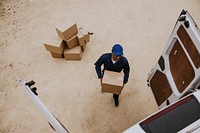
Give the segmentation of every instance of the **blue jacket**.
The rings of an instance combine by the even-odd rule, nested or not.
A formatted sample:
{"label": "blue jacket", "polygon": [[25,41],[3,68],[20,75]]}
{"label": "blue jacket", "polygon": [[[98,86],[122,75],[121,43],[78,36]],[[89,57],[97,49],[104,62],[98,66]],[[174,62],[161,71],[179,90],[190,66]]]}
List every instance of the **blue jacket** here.
{"label": "blue jacket", "polygon": [[[107,70],[117,72],[121,72],[123,69],[124,75],[124,83],[127,83],[128,81],[130,69],[129,64],[127,59],[123,56],[114,64],[113,63],[111,59],[112,57],[112,53],[107,53],[105,54],[104,54],[96,61],[95,66],[96,71],[98,76],[98,78],[102,78],[103,76],[104,70]],[[103,71],[101,70],[101,66],[104,65]]]}

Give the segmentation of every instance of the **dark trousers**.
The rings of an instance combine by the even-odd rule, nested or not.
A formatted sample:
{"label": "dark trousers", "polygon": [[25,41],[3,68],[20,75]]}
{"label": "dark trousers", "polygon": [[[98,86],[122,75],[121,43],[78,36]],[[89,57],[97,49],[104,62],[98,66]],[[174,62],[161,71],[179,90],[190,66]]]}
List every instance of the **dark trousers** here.
{"label": "dark trousers", "polygon": [[115,101],[118,101],[119,99],[119,95],[115,94],[113,94],[113,97]]}

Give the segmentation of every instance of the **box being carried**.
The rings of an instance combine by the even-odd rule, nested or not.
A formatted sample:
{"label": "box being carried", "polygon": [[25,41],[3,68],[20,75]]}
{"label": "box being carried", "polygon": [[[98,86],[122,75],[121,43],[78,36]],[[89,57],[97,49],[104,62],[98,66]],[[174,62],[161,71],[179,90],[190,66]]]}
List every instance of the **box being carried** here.
{"label": "box being carried", "polygon": [[119,94],[117,95],[121,94],[121,92],[123,88],[123,84],[124,74],[122,73],[115,72],[106,70],[105,69],[104,74],[102,81],[102,92],[106,92],[115,94]]}

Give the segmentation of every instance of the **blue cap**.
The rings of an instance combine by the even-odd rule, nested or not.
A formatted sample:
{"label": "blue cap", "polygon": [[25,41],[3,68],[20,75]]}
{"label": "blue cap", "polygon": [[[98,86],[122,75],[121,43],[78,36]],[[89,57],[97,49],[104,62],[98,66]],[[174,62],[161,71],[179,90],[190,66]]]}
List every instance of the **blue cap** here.
{"label": "blue cap", "polygon": [[112,51],[114,54],[114,55],[118,56],[123,55],[123,49],[121,45],[119,44],[115,44],[112,49]]}

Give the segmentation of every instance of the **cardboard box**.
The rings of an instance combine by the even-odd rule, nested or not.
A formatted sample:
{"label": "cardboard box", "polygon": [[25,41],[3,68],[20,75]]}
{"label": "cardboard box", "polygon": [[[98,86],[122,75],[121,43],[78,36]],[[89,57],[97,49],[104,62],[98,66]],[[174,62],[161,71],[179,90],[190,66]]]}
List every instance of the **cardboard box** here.
{"label": "cardboard box", "polygon": [[58,34],[59,37],[66,41],[70,38],[78,33],[78,29],[76,23],[75,24],[73,23],[69,23],[65,22],[61,24],[56,26],[56,30]]}
{"label": "cardboard box", "polygon": [[64,57],[63,54],[55,53],[50,51],[51,54],[53,58],[63,58]]}
{"label": "cardboard box", "polygon": [[79,30],[82,35],[84,35],[84,39],[87,44],[90,40],[90,37],[89,32],[82,28],[82,29]]}
{"label": "cardboard box", "polygon": [[82,46],[89,42],[90,37],[88,33],[89,32],[87,32],[82,28],[78,30],[80,31],[77,33],[77,34],[79,45]]}
{"label": "cardboard box", "polygon": [[102,92],[106,92],[115,94],[119,94],[117,95],[121,94],[121,92],[123,88],[123,83],[124,75],[125,74],[121,73],[110,71],[105,70],[104,73],[104,75],[102,81]]}
{"label": "cardboard box", "polygon": [[76,35],[74,35],[74,36],[67,40],[66,43],[68,48],[71,49],[77,46],[78,46],[79,42],[78,44],[78,39]]}
{"label": "cardboard box", "polygon": [[44,44],[45,47],[47,51],[54,52],[55,53],[62,54],[66,46],[65,42],[63,41],[65,40],[60,39],[62,38],[56,37],[55,38],[50,40],[45,43]]}
{"label": "cardboard box", "polygon": [[64,58],[67,60],[81,60],[82,56],[82,51],[80,46],[76,46],[75,48],[69,49],[65,49],[64,52]]}

